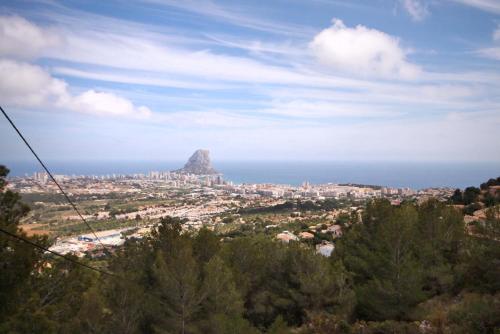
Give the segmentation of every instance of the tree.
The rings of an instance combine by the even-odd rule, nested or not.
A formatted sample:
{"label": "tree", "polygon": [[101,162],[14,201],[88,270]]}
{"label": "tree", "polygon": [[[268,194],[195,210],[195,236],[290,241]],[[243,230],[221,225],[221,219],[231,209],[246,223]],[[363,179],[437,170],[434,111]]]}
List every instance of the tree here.
{"label": "tree", "polygon": [[449,207],[435,199],[431,199],[418,206],[418,220],[417,229],[418,237],[416,238],[417,250],[416,255],[424,268],[424,289],[430,295],[439,294],[450,291],[455,282],[456,271],[456,267],[463,256],[462,251],[465,241],[465,228],[462,214],[453,208]]}
{"label": "tree", "polygon": [[467,251],[464,255],[464,262],[462,266],[463,274],[462,279],[465,286],[474,291],[493,293],[500,291],[500,206],[488,208],[485,222],[476,226],[476,233],[469,237]]}
{"label": "tree", "polygon": [[357,314],[361,317],[369,320],[402,319],[406,317],[413,306],[423,299],[422,282],[422,267],[416,255],[416,242],[418,214],[414,206],[409,203],[393,209],[386,201],[375,201],[368,205],[362,225],[356,225],[346,234],[339,244],[338,255],[344,262],[348,270],[352,271],[354,276],[356,294],[358,303],[356,309]]}
{"label": "tree", "polygon": [[217,236],[211,231],[206,228],[202,228],[193,239],[193,252],[196,258],[203,264],[210,261],[215,254],[217,254],[220,248],[220,237]]}
{"label": "tree", "polygon": [[358,290],[360,312],[375,320],[386,319],[392,319],[399,320],[404,318],[413,306],[423,299],[422,284],[421,285],[422,268],[415,255],[415,244],[416,224],[418,217],[415,208],[410,205],[405,205],[396,210],[379,229],[379,233],[375,237],[375,251],[377,258],[373,279]]}
{"label": "tree", "polygon": [[202,311],[201,318],[207,319],[202,326],[204,332],[211,333],[233,333],[230,329],[234,330],[238,328],[252,331],[251,327],[242,316],[244,310],[243,301],[241,296],[237,289],[231,272],[219,256],[214,256],[205,266],[205,272],[203,286],[203,290],[206,296],[202,304]]}
{"label": "tree", "polygon": [[282,316],[278,316],[269,328],[267,332],[269,334],[286,334],[290,333],[290,329],[287,325]]}
{"label": "tree", "polygon": [[500,203],[500,190],[496,190],[495,192],[489,191],[488,191],[484,194],[484,198],[483,201],[486,206],[486,207],[490,207],[495,206],[495,205]]}
{"label": "tree", "polygon": [[[32,275],[30,285],[34,289],[29,299],[25,304],[35,309],[39,312],[45,314],[47,320],[51,322],[58,333],[71,332],[77,322],[81,307],[81,301],[84,295],[96,282],[98,274],[83,267],[61,259],[52,259],[49,265],[45,266],[36,274]],[[67,257],[73,257],[73,261],[80,261],[74,256],[68,254]],[[101,309],[93,309],[96,314],[101,314]],[[22,315],[25,320],[27,315]]]}
{"label": "tree", "polygon": [[[339,225],[343,227],[346,227],[351,221],[354,217],[358,217],[355,215],[350,215],[346,213],[342,213],[337,217],[336,222]],[[353,222],[355,222],[354,220]]]}
{"label": "tree", "polygon": [[450,198],[451,202],[454,204],[463,204],[464,202],[462,191],[460,189],[456,189],[453,194]]}
{"label": "tree", "polygon": [[[147,238],[141,240],[133,239],[127,240],[122,248],[117,251],[116,255],[108,260],[109,271],[115,273],[114,277],[106,277],[104,282],[99,282],[98,289],[103,299],[104,325],[104,333],[124,332],[122,333],[152,332],[152,326],[151,315],[155,313],[155,307],[158,302],[151,293],[152,285],[152,275],[154,259],[154,251],[151,245],[153,241]],[[86,323],[90,322],[94,314],[88,314],[92,317],[86,319]]]}
{"label": "tree", "polygon": [[283,276],[283,261],[285,249],[284,246],[262,236],[258,237],[244,237],[238,238],[225,245],[221,252],[221,256],[225,263],[231,268],[236,284],[244,299],[245,303],[245,316],[252,324],[266,329],[271,324],[282,309],[286,308],[290,301],[286,294],[287,288],[285,279]]}
{"label": "tree", "polygon": [[479,188],[473,187],[467,187],[464,192],[463,195],[463,201],[465,205],[468,205],[477,201],[481,192]]}
{"label": "tree", "polygon": [[80,301],[80,308],[78,312],[71,322],[65,327],[67,333],[88,333],[95,334],[106,333],[107,326],[106,325],[110,320],[109,314],[104,313],[105,308],[104,299],[100,289],[96,283],[84,293]]}
{"label": "tree", "polygon": [[167,328],[169,332],[185,334],[186,333],[195,333],[197,327],[195,315],[200,311],[202,302],[206,296],[206,292],[201,289],[200,274],[197,264],[192,254],[191,248],[186,245],[178,245],[175,253],[171,254],[166,254],[159,250],[156,255],[153,272],[153,277],[155,280],[156,296],[160,299],[159,308],[156,310],[159,322],[155,329],[159,332],[167,332],[163,330]]}
{"label": "tree", "polygon": [[301,324],[311,315],[325,312],[331,314],[336,314],[345,318],[350,317],[354,304],[354,294],[351,288],[351,283],[350,276],[339,261],[333,262],[327,258],[316,254],[312,251],[305,250],[298,245],[290,245],[287,254],[287,258],[285,264],[289,286],[292,291],[291,296],[295,302],[296,312],[296,316],[301,316],[298,319],[288,318],[290,324]]}
{"label": "tree", "polygon": [[481,184],[480,187],[481,190],[487,190],[489,187],[494,186],[500,185],[500,177],[499,177],[496,179],[491,178],[486,182]]}
{"label": "tree", "polygon": [[493,334],[498,333],[498,329],[500,325],[500,294],[492,295],[465,294],[460,302],[456,307],[452,309],[449,316],[451,324],[451,332],[459,334]]}
{"label": "tree", "polygon": [[[109,313],[106,318],[105,327],[107,333],[122,333],[127,334],[138,333],[143,319],[144,319],[144,313],[149,307],[145,305],[146,297],[144,294],[144,288],[133,280],[125,279],[121,277],[117,277],[107,280],[108,284],[104,285],[103,290],[105,298],[105,306]],[[129,274],[128,272],[124,272],[120,276]]]}
{"label": "tree", "polygon": [[[32,273],[36,272],[43,264],[41,261],[42,257],[42,253],[28,244],[12,238],[12,237],[0,232],[0,266],[1,270],[0,279],[0,332],[6,329],[4,326],[12,325],[12,316],[18,312],[28,297],[30,297],[31,291],[28,284]],[[0,165],[0,228],[10,233],[18,235],[35,243],[45,246],[48,244],[46,238],[37,236],[29,237],[18,228],[20,219],[28,213],[29,207],[21,202],[21,198],[18,194],[6,189],[6,177],[10,171],[5,167]]]}

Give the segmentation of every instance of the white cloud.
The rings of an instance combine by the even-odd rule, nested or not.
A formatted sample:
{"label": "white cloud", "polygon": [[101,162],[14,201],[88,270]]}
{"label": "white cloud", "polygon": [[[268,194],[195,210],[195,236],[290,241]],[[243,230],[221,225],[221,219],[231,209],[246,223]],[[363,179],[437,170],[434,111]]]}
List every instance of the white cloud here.
{"label": "white cloud", "polygon": [[[143,123],[135,124],[128,124],[123,128],[113,126],[108,128],[100,124],[84,124],[84,130],[79,136],[82,142],[88,141],[88,133],[94,131],[98,140],[103,144],[93,146],[89,156],[95,158],[98,153],[104,158],[109,158],[109,154],[118,154],[117,158],[127,159],[133,151],[135,158],[158,158],[158,156],[171,156],[176,151],[175,158],[183,159],[187,152],[203,143],[205,147],[210,147],[219,158],[233,160],[258,158],[275,160],[284,159],[296,160],[299,155],[301,159],[326,160],[330,159],[343,160],[374,160],[390,159],[459,161],[470,160],[495,159],[500,156],[499,135],[496,129],[500,126],[498,114],[473,114],[466,118],[462,115],[453,115],[423,119],[401,119],[394,121],[374,122],[360,122],[349,124],[310,124],[302,122],[291,128],[288,123],[281,124],[269,123],[262,119],[258,127],[235,127],[229,125],[225,128],[218,128],[215,132],[211,123],[205,128],[191,125],[192,120],[186,119],[188,127],[169,128],[165,132],[165,126],[158,127]],[[126,152],[116,150],[115,142],[103,141],[110,133],[126,147]],[[165,142],[183,143],[172,148],[164,144]],[[64,154],[74,155],[67,147],[62,147]],[[141,141],[129,134],[141,133]],[[205,116],[209,123],[214,115],[210,114]],[[171,122],[176,126],[177,118]],[[235,122],[228,118],[227,122]],[[463,136],[465,132],[471,136]],[[89,149],[83,145],[84,151]],[[68,140],[78,140],[72,137]]]}
{"label": "white cloud", "polygon": [[[400,111],[417,109],[419,111],[431,109],[436,112],[438,108],[443,109],[483,108],[488,102],[485,97],[494,92],[497,87],[492,87],[491,92],[482,86],[474,87],[457,84],[427,85],[404,85],[396,86],[384,85],[361,92],[336,91],[329,89],[305,89],[301,88],[269,89],[268,94],[278,101],[291,101],[304,100],[309,101],[311,107],[317,102],[332,102],[330,106],[320,103],[318,111],[324,111],[328,107],[332,110],[353,110],[352,116],[379,116],[398,115],[392,111]],[[310,108],[295,104],[294,110],[301,111],[304,116]],[[349,116],[347,111],[343,116]],[[332,111],[331,116],[336,115]]]}
{"label": "white cloud", "polygon": [[[68,86],[65,81],[52,77],[49,72],[36,65],[4,58],[0,60],[0,92],[4,103],[17,106],[38,107],[53,107],[70,109],[76,111],[101,115],[143,117],[148,117],[152,112],[146,107],[136,107],[128,100],[110,93],[100,92],[90,90],[73,97],[68,91]],[[57,49],[63,45],[63,39],[60,33],[53,30],[40,27],[19,16],[0,16],[0,56],[18,58],[36,58],[48,52],[52,48]]]}
{"label": "white cloud", "polygon": [[54,31],[50,29],[45,29],[33,24],[20,16],[0,16],[0,56],[18,57],[25,58],[35,58],[45,49],[58,46],[62,42],[60,36]]}
{"label": "white cloud", "polygon": [[218,80],[216,81],[274,83],[279,82],[302,81],[305,77],[285,67],[268,65],[250,58],[233,56],[215,53],[209,50],[190,50],[166,45],[152,41],[129,36],[122,36],[109,33],[105,35],[91,32],[81,32],[77,35],[68,33],[64,47],[48,50],[43,54],[50,58],[103,66],[132,70],[153,72],[165,74],[183,76],[184,80],[196,78],[204,80]]}
{"label": "white cloud", "polygon": [[477,51],[478,54],[484,57],[496,60],[500,60],[500,47],[493,47],[489,48],[484,48]]}
{"label": "white cloud", "polygon": [[111,93],[101,92],[97,92],[93,90],[89,90],[66,101],[62,105],[73,110],[98,115],[123,116],[141,118],[146,118],[151,116],[151,110],[144,106],[140,106],[138,107],[134,106],[132,102],[124,98],[115,95]]}
{"label": "white cloud", "polygon": [[155,124],[161,124],[173,128],[189,130],[197,129],[200,130],[212,130],[216,128],[218,131],[222,129],[253,129],[260,128],[264,126],[269,126],[278,127],[283,125],[283,122],[279,120],[271,120],[260,117],[260,119],[251,115],[244,115],[225,110],[210,110],[198,111],[185,110],[173,112],[155,113],[152,119]]}
{"label": "white cloud", "polygon": [[[492,59],[496,60],[500,60],[500,47],[498,46],[494,46],[487,48],[483,48],[476,51],[477,54],[483,57]],[[499,44],[500,40],[500,25],[499,25],[496,30],[493,31],[492,38],[494,42],[495,43]]]}
{"label": "white cloud", "polygon": [[[295,65],[300,64],[290,60],[291,52],[296,46],[281,44],[263,43],[256,41],[249,50],[255,52],[279,53],[284,56],[279,67],[275,61],[259,61],[254,58],[216,52],[206,48],[206,42],[201,49],[191,40],[185,46],[180,46],[176,43],[170,43],[170,39],[162,35],[148,33],[145,26],[134,26],[135,30],[127,28],[129,23],[122,21],[111,21],[115,24],[103,27],[104,16],[94,23],[95,18],[91,17],[85,23],[71,18],[62,19],[57,17],[59,24],[55,30],[62,40],[57,46],[40,50],[40,57],[77,63],[84,65],[62,74],[98,80],[128,83],[148,84],[169,87],[203,89],[213,89],[221,86],[221,81],[230,82],[232,85],[242,83],[293,84],[334,85],[340,81],[350,81],[355,85],[354,80],[329,77],[319,73],[300,72]],[[89,70],[85,65],[96,65],[114,70],[102,70],[96,71],[95,67]],[[300,53],[305,59],[308,53]],[[125,69],[128,75],[122,74]],[[42,31],[46,31],[31,23]]]}
{"label": "white cloud", "polygon": [[430,14],[426,4],[419,0],[401,0],[402,4],[404,8],[408,13],[414,21],[421,21],[427,17]]}
{"label": "white cloud", "polygon": [[26,63],[4,59],[0,59],[0,96],[2,96],[2,102],[9,105],[33,107],[40,106],[54,105],[60,103],[61,99],[65,99],[67,95],[67,85],[64,81],[51,77],[51,75],[40,67]]}
{"label": "white cloud", "polygon": [[0,96],[2,96],[2,102],[9,106],[67,109],[79,112],[89,113],[106,116],[123,116],[137,118],[142,118],[149,117],[151,111],[146,107],[142,106],[138,107],[134,106],[132,102],[124,98],[111,93],[101,92],[90,90],[75,96],[69,93],[68,86],[65,81],[53,77],[45,70],[38,66],[22,62],[4,59],[0,59]]}
{"label": "white cloud", "polygon": [[258,111],[264,113],[306,119],[325,119],[348,118],[376,118],[394,116],[402,114],[390,106],[370,105],[359,103],[331,101],[325,101],[314,99],[292,99],[288,100],[277,100],[272,102],[272,107]]}
{"label": "white cloud", "polygon": [[[236,56],[212,52],[211,50],[194,50],[166,45],[160,41],[143,39],[135,36],[126,36],[115,34],[111,32],[104,34],[91,31],[82,31],[77,35],[67,31],[64,35],[67,42],[59,48],[52,48],[45,51],[44,56],[53,59],[80,63],[84,65],[96,65],[113,69],[115,74],[111,75],[110,71],[80,70],[64,71],[66,75],[76,76],[108,81],[157,85],[183,88],[206,89],[205,83],[210,82],[213,88],[227,84],[237,87],[241,84],[292,84],[296,85],[333,86],[339,85],[353,87],[364,85],[362,81],[354,79],[329,76],[303,67],[279,66],[256,60],[250,57]],[[127,70],[127,76],[116,74],[117,68],[122,72]],[[120,57],[115,56],[120,53]]]}
{"label": "white cloud", "polygon": [[107,71],[81,70],[65,67],[55,67],[51,69],[53,73],[72,77],[103,81],[142,85],[148,85],[160,87],[169,87],[191,89],[210,90],[226,89],[232,87],[228,85],[218,84],[210,82],[206,82],[190,80],[177,80],[155,75],[152,73],[146,76],[142,73],[136,73],[130,71],[126,74],[119,70]]}
{"label": "white cloud", "polygon": [[493,40],[496,42],[500,42],[500,24],[495,31],[493,33]]}
{"label": "white cloud", "polygon": [[[62,41],[58,46],[40,50],[41,57],[66,61],[73,63],[80,63],[79,69],[55,67],[54,71],[60,74],[96,80],[192,89],[224,89],[238,86],[242,84],[271,84],[325,87],[346,87],[355,89],[364,88],[373,84],[362,80],[328,75],[318,72],[306,64],[296,63],[286,55],[280,61],[284,66],[273,65],[268,61],[258,61],[250,57],[246,57],[215,53],[210,50],[195,50],[170,46],[162,38],[157,39],[153,36],[144,37],[145,33],[139,30],[135,34],[129,31],[126,35],[118,33],[124,28],[117,26],[106,32],[71,27],[67,29],[58,28],[57,32]],[[400,61],[394,70],[398,70],[403,77],[411,75],[415,66]],[[302,54],[302,61],[309,61],[306,54]],[[93,65],[108,68],[97,70]],[[384,58],[383,65],[391,60]],[[380,63],[377,69],[383,69]],[[78,35],[72,32],[79,30]]]}
{"label": "white cloud", "polygon": [[451,0],[453,1],[474,7],[486,11],[499,14],[500,12],[500,1],[496,0]]}
{"label": "white cloud", "polygon": [[415,79],[419,75],[420,71],[419,67],[409,62],[406,58],[406,53],[401,47],[398,39],[383,32],[360,25],[353,28],[346,27],[341,20],[334,19],[331,27],[324,30],[319,33],[310,44],[311,49],[320,62],[338,71],[351,73],[363,76],[373,76],[389,78]]}
{"label": "white cloud", "polygon": [[278,43],[263,42],[259,40],[247,40],[240,37],[236,38],[225,35],[206,34],[206,37],[218,44],[223,46],[245,50],[255,55],[264,54],[269,54],[291,56],[302,56],[306,55],[306,51],[303,50],[303,44],[295,45],[289,41]]}
{"label": "white cloud", "polygon": [[248,6],[245,8],[241,8],[225,6],[218,6],[215,2],[208,0],[197,1],[189,0],[178,1],[172,0],[145,0],[145,2],[166,6],[197,14],[221,22],[237,26],[274,34],[281,34],[299,36],[303,37],[312,34],[312,30],[308,27],[289,24],[285,24],[279,23],[274,20],[267,20],[258,15],[250,15]]}

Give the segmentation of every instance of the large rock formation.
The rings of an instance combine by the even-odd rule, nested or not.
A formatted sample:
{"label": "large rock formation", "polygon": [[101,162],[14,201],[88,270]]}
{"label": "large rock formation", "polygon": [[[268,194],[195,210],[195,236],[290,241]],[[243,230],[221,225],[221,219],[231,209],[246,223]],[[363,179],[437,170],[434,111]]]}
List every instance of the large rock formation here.
{"label": "large rock formation", "polygon": [[199,149],[195,151],[183,168],[175,171],[181,173],[187,173],[199,175],[203,175],[220,174],[212,167],[208,150]]}

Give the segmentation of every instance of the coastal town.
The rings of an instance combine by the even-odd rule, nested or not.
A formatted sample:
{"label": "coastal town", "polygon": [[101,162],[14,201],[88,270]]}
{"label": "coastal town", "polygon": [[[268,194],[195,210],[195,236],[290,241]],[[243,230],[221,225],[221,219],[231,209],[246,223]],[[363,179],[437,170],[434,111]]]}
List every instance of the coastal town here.
{"label": "coastal town", "polygon": [[[342,227],[360,219],[366,201],[376,198],[386,198],[395,206],[406,200],[421,202],[431,197],[444,201],[452,195],[454,189],[444,188],[420,189],[399,188],[354,184],[311,184],[305,180],[300,186],[279,184],[236,184],[225,179],[211,167],[209,157],[203,154],[200,161],[186,164],[186,170],[172,171],[152,171],[146,174],[76,175],[53,175],[55,179],[81,210],[82,217],[64,200],[57,186],[46,172],[37,172],[31,175],[10,178],[8,187],[21,194],[32,206],[32,210],[23,222],[23,229],[32,234],[46,234],[54,241],[51,250],[65,254],[72,253],[82,256],[98,250],[100,243],[113,247],[122,245],[127,238],[142,238],[164,217],[176,217],[183,220],[183,229],[193,232],[205,227],[222,235],[230,235],[242,230],[257,229],[284,242],[297,241],[309,242],[316,246],[319,253],[328,255],[334,250],[334,240],[342,235]],[[82,218],[91,223],[98,235],[93,235],[81,220]]]}

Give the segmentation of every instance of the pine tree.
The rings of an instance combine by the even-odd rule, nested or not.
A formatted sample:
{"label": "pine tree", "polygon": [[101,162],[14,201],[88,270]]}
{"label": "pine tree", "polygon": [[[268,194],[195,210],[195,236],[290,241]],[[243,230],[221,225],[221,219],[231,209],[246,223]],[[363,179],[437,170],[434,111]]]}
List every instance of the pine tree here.
{"label": "pine tree", "polygon": [[[31,289],[29,284],[32,274],[36,272],[43,264],[41,261],[43,253],[29,245],[0,232],[0,332],[7,330],[11,326],[15,326],[12,322],[16,313],[20,312],[24,304],[31,295]],[[6,189],[6,180],[9,170],[3,166],[0,166],[0,228],[10,233],[15,234],[32,241],[43,246],[47,246],[47,241],[45,237],[29,237],[18,228],[19,222],[29,211],[29,207],[21,202],[20,195],[10,190]],[[43,323],[42,318],[39,323]]]}
{"label": "pine tree", "polygon": [[162,251],[158,251],[156,257],[153,272],[156,294],[160,300],[158,311],[162,315],[159,317],[160,323],[156,328],[159,332],[184,334],[197,332],[197,314],[200,310],[203,301],[206,297],[206,293],[201,289],[200,274],[199,268],[194,258],[190,247],[185,245],[176,249],[176,253],[166,257]]}

